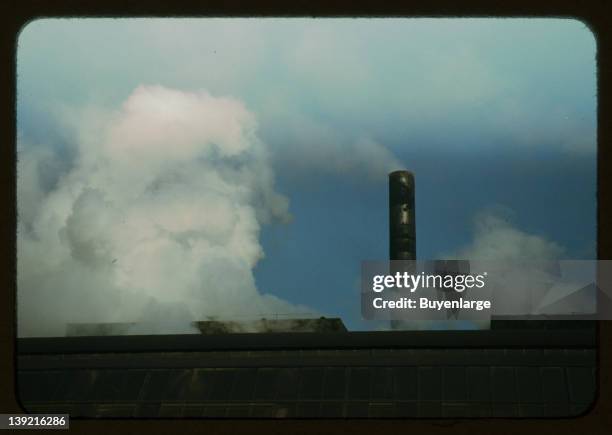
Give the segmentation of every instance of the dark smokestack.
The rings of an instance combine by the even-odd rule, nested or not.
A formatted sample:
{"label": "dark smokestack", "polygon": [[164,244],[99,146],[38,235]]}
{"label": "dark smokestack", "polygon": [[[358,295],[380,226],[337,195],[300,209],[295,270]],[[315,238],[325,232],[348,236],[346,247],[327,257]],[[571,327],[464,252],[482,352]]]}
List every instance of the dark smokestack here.
{"label": "dark smokestack", "polygon": [[413,174],[408,171],[402,170],[389,173],[389,260],[416,260],[415,205],[415,186]]}

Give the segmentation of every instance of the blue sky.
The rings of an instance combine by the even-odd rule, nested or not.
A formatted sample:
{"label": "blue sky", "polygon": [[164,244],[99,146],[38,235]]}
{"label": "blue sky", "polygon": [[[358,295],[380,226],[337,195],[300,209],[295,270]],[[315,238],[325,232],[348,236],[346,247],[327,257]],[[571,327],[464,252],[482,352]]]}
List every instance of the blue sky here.
{"label": "blue sky", "polygon": [[362,19],[55,19],[32,21],[20,34],[18,49],[17,118],[20,150],[48,148],[52,156],[36,166],[43,196],[54,190],[57,182],[79,161],[79,137],[73,126],[84,112],[88,117],[120,107],[138,86],[156,86],[188,92],[205,90],[214,97],[230,97],[243,103],[256,122],[258,139],[265,145],[277,192],[288,198],[291,220],[262,222],[258,240],[265,254],[252,269],[257,289],[325,314],[341,316],[352,329],[372,327],[360,322],[357,289],[360,261],[387,258],[387,171],[406,167],[416,176],[417,251],[420,259],[451,255],[477,245],[479,215],[492,214],[521,234],[560,247],[564,258],[595,258],[596,222],[596,42],[590,30],[580,21],[559,19]]}

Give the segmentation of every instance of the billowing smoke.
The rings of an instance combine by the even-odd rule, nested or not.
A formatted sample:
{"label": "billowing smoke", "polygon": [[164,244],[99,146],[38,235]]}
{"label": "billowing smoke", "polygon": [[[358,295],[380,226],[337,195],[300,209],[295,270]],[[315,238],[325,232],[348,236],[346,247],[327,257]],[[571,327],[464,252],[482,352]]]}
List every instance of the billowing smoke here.
{"label": "billowing smoke", "polygon": [[483,211],[476,216],[474,238],[472,242],[458,251],[453,258],[470,260],[472,273],[487,273],[486,291],[492,291],[491,298],[495,315],[520,315],[537,314],[543,298],[550,292],[555,290],[554,286],[562,280],[559,262],[565,251],[561,246],[541,236],[524,232],[512,225],[509,211],[498,207]]}
{"label": "billowing smoke", "polygon": [[[306,114],[287,111],[286,105],[273,100],[266,108],[265,113],[268,129],[265,133],[274,148],[275,167],[287,169],[291,178],[298,178],[311,185],[318,177],[320,173],[322,177],[357,174],[361,175],[357,177],[344,177],[344,180],[363,180],[367,182],[385,182],[389,172],[406,168],[405,166],[389,147],[367,135],[353,132],[353,129],[344,130],[334,127],[331,123],[316,119]],[[279,124],[284,125],[282,130],[272,128]]]}
{"label": "billowing smoke", "polygon": [[273,176],[265,146],[257,137],[255,117],[236,99],[215,97],[205,92],[189,93],[157,86],[141,86],[132,93],[118,111],[79,120],[75,134],[76,152],[72,166],[57,176],[52,186],[45,184],[44,169],[58,159],[49,148],[18,145],[18,336],[64,336],[67,323],[128,322],[155,325],[153,333],[195,332],[189,321],[211,318],[251,319],[273,314],[309,311],[257,290],[252,270],[264,254],[258,238],[262,223],[289,222],[288,199],[275,191]]}
{"label": "billowing smoke", "polygon": [[358,173],[364,175],[367,180],[375,181],[386,180],[389,173],[397,170],[404,169],[405,166],[399,160],[389,149],[380,143],[366,137],[361,137],[352,142],[347,142],[343,145],[335,146],[328,144],[311,149],[312,154],[309,156],[313,167],[317,167],[331,174],[336,173],[345,174]]}
{"label": "billowing smoke", "polygon": [[474,223],[474,237],[471,243],[458,251],[456,257],[465,259],[516,262],[534,262],[558,260],[564,251],[561,246],[540,236],[527,233],[515,227],[512,223],[510,210],[500,207],[492,207],[482,211],[475,216]]}

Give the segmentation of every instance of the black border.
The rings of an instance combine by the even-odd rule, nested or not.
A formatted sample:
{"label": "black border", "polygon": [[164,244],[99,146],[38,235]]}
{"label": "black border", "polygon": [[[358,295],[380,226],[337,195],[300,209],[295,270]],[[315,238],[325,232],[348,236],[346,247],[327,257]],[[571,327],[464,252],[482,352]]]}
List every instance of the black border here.
{"label": "black border", "polygon": [[[0,257],[5,267],[0,268],[0,282],[4,290],[2,341],[4,358],[0,358],[0,385],[14,385],[15,353],[15,230],[16,226],[15,211],[15,44],[20,30],[24,24],[35,18],[59,16],[69,17],[88,16],[350,16],[486,16],[559,17],[580,19],[597,37],[598,50],[598,259],[612,259],[611,211],[612,170],[611,166],[612,136],[606,122],[612,115],[611,105],[610,64],[612,56],[612,15],[605,2],[561,0],[554,2],[517,0],[494,4],[484,0],[476,0],[459,3],[453,1],[397,3],[384,5],[380,2],[348,1],[333,0],[319,3],[303,1],[288,3],[272,0],[246,5],[235,0],[221,1],[147,2],[108,0],[103,2],[67,0],[62,1],[14,0],[2,5],[0,10],[3,22],[1,43],[4,68],[1,69],[4,129],[0,129],[4,146],[0,147],[0,182],[5,212],[0,214],[0,231],[3,237],[0,246]],[[549,420],[473,420],[454,425],[452,420],[427,421],[417,420],[387,421],[242,421],[186,420],[182,421],[148,420],[141,421],[111,420],[74,421],[70,430],[88,433],[107,433],[111,431],[129,433],[190,432],[223,433],[253,432],[282,433],[309,433],[322,431],[368,433],[374,430],[395,432],[409,430],[427,433],[437,433],[448,430],[460,433],[490,433],[494,430],[522,431],[531,429],[540,432],[568,433],[580,430],[590,433],[606,433],[612,426],[612,416],[610,376],[612,345],[612,321],[600,321],[600,348],[599,399],[590,412],[581,418]],[[10,388],[3,388],[0,403],[2,412],[21,412]]]}

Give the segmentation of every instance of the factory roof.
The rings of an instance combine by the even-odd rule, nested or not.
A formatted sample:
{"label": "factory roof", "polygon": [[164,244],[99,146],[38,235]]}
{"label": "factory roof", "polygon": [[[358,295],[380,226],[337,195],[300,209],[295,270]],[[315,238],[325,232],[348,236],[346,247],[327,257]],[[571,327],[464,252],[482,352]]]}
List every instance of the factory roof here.
{"label": "factory roof", "polygon": [[18,340],[18,396],[28,412],[64,412],[83,417],[268,417],[272,418],[313,417],[534,417],[578,415],[588,410],[595,398],[596,372],[596,329],[591,322],[515,322],[502,320],[494,323],[490,331],[420,331],[248,334],[34,338]]}

